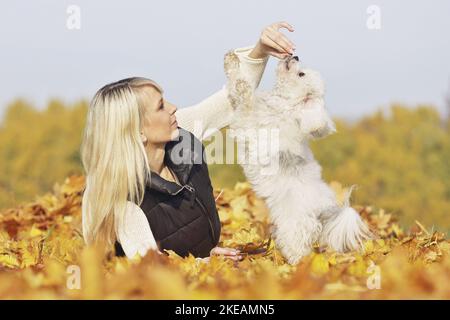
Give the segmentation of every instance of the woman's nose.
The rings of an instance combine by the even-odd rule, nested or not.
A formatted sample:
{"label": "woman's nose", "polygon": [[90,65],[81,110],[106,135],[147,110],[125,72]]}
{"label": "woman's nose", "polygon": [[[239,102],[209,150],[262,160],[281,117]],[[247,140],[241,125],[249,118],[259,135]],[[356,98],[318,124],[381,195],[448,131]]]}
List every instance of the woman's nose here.
{"label": "woman's nose", "polygon": [[170,103],[171,110],[171,114],[173,114],[177,111],[177,107],[174,105]]}

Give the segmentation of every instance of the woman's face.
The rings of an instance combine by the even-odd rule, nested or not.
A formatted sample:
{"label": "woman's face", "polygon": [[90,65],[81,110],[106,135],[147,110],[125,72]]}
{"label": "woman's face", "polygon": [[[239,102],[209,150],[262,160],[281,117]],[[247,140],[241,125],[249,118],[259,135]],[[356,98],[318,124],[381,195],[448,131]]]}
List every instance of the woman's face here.
{"label": "woman's face", "polygon": [[151,86],[146,86],[141,89],[142,91],[145,109],[145,114],[142,123],[141,133],[147,141],[146,143],[157,144],[164,144],[177,138],[179,134],[178,125],[175,115],[177,108],[172,104],[163,98],[161,93],[158,90]]}

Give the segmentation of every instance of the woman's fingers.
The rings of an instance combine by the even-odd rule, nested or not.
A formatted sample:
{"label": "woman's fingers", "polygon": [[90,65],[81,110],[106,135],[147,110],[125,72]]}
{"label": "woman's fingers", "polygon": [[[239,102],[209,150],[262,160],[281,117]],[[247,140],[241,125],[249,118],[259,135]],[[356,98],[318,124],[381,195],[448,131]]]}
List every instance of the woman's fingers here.
{"label": "woman's fingers", "polygon": [[219,255],[234,256],[238,255],[240,253],[239,250],[233,249],[234,248],[229,248],[215,247],[210,251],[210,255]]}
{"label": "woman's fingers", "polygon": [[294,30],[293,26],[288,23],[284,21],[279,22],[272,25],[274,25],[278,27],[278,29],[282,27],[286,28],[287,29],[291,32],[295,31]]}
{"label": "woman's fingers", "polygon": [[278,22],[270,25],[263,30],[260,40],[263,45],[266,46],[266,53],[274,56],[280,59],[282,59],[294,53],[295,48],[295,44],[284,35],[279,29],[284,28],[292,32],[294,31],[293,27],[288,23],[283,21],[284,22]]}
{"label": "woman's fingers", "polygon": [[264,42],[262,43],[270,49],[267,49],[267,53],[280,59],[283,59],[290,55],[288,52],[287,52],[279,45],[270,38],[265,36],[262,37],[263,41]]}
{"label": "woman's fingers", "polygon": [[241,255],[239,250],[231,248],[214,247],[210,252],[210,256],[215,255],[221,255],[228,259],[230,259],[234,261],[241,261],[244,257]]}
{"label": "woman's fingers", "polygon": [[280,59],[285,59],[288,55],[292,55],[295,48],[295,44],[282,33],[279,29],[284,28],[293,33],[294,29],[288,22],[281,21],[281,22],[274,23],[264,28],[260,35],[260,37],[254,50],[257,53],[253,54],[258,57],[264,57],[268,55],[274,56]]}
{"label": "woman's fingers", "polygon": [[244,257],[242,255],[238,254],[239,255],[222,255],[225,259],[229,259],[235,261],[239,261],[243,260]]}
{"label": "woman's fingers", "polygon": [[293,42],[289,40],[286,36],[276,29],[269,29],[268,34],[268,36],[286,51],[289,53],[293,53],[293,49],[295,49],[295,46]]}
{"label": "woman's fingers", "polygon": [[263,38],[263,43],[271,48],[276,50],[276,52],[281,53],[285,53],[289,54],[289,52],[273,39],[273,34],[271,37],[268,33],[264,35],[263,34],[262,40]]}
{"label": "woman's fingers", "polygon": [[283,34],[280,31],[281,28],[287,29],[288,31],[292,32],[294,31],[293,27],[289,24],[285,22],[280,22],[272,25],[269,28],[271,31],[279,33],[283,38],[286,41],[292,46],[295,46],[294,43]]}
{"label": "woman's fingers", "polygon": [[268,51],[269,54],[278,58],[282,60],[283,59],[284,59],[290,55],[286,53],[280,53],[277,51],[271,50],[273,51]]}

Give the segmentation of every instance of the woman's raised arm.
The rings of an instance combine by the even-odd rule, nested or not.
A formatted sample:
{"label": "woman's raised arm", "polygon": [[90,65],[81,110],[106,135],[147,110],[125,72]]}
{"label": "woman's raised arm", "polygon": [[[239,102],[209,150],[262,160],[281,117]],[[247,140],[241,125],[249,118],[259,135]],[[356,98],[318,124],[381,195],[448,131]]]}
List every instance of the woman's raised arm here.
{"label": "woman's raised arm", "polygon": [[[293,28],[285,22],[279,22],[264,28],[256,45],[240,48],[234,50],[240,61],[241,72],[245,75],[248,80],[252,82],[255,88],[258,87],[265,69],[270,54],[278,58],[283,58],[293,53],[295,48],[292,42],[279,31],[280,28],[285,28],[292,32]],[[225,84],[222,89],[195,105],[179,109],[176,114],[177,119],[179,126],[193,133],[198,139],[203,140],[218,130],[230,124],[232,113],[232,107],[228,100]]]}
{"label": "woman's raised arm", "polygon": [[[199,103],[191,106],[180,109],[176,112],[177,121],[179,126],[193,133],[198,139],[202,140],[213,133],[216,129],[218,130],[230,124],[232,113],[232,108],[227,96],[227,90],[224,85],[220,90],[203,100]],[[248,79],[254,83],[256,88],[259,84],[268,60],[268,56],[261,58],[253,58],[249,57],[249,53],[253,50],[253,46],[234,49],[241,62],[242,73],[246,74]]]}

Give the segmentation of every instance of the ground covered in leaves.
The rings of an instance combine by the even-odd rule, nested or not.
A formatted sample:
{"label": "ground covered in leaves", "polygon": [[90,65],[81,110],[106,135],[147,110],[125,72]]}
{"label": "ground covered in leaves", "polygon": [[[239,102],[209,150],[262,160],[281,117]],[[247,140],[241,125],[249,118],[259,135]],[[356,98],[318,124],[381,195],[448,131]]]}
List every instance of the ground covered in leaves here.
{"label": "ground covered in leaves", "polygon": [[[418,222],[411,230],[405,231],[396,222],[395,217],[379,208],[354,206],[377,234],[379,239],[365,242],[365,253],[338,254],[325,248],[316,247],[311,255],[305,258],[296,266],[287,265],[270,238],[266,209],[263,202],[256,197],[247,183],[238,183],[233,190],[216,190],[217,208],[223,225],[220,246],[241,248],[247,254],[244,260],[236,264],[222,257],[212,257],[209,263],[200,262],[192,256],[184,259],[171,252],[166,256],[150,252],[146,257],[129,260],[125,258],[109,257],[103,258],[95,248],[84,247],[81,232],[81,197],[85,178],[74,176],[66,179],[64,184],[55,186],[53,193],[37,198],[35,202],[16,208],[5,210],[0,213],[0,299],[78,299],[82,298],[107,299],[296,299],[395,299],[450,298],[450,243],[443,234],[429,230]],[[340,197],[346,191],[333,181],[332,186]]]}

